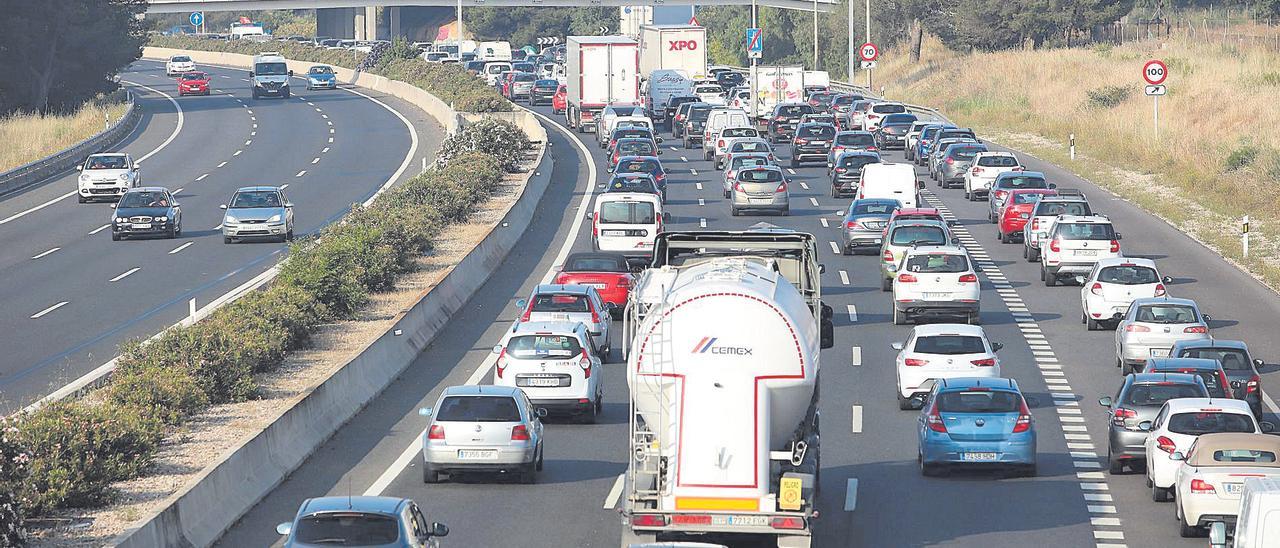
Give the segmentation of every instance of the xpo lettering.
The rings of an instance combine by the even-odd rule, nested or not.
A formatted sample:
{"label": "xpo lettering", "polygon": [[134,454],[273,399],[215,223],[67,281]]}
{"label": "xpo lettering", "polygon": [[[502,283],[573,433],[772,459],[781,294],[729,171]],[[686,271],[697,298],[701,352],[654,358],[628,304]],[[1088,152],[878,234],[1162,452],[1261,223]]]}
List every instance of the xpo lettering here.
{"label": "xpo lettering", "polygon": [[669,51],[694,51],[698,49],[698,42],[691,40],[675,40],[673,41],[669,41]]}

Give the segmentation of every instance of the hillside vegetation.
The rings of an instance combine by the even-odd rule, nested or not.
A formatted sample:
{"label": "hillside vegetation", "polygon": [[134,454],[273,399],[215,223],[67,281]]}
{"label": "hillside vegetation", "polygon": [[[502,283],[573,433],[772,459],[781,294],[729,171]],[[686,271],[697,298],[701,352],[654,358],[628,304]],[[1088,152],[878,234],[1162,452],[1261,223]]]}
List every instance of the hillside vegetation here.
{"label": "hillside vegetation", "polygon": [[108,119],[113,123],[121,118],[127,109],[122,91],[87,102],[79,109],[70,113],[60,114],[18,113],[0,117],[0,141],[7,144],[0,149],[0,173],[62,151],[104,130]]}
{"label": "hillside vegetation", "polygon": [[[904,51],[886,54],[877,73],[877,86],[884,83],[888,97],[939,108],[956,123],[971,126],[997,141],[1061,165],[1159,215],[1263,277],[1273,287],[1280,287],[1280,250],[1276,245],[1280,202],[1280,135],[1266,129],[1280,122],[1273,98],[1280,89],[1277,55],[1262,48],[1220,45],[1193,48],[1188,40],[1177,38],[1167,42],[1149,41],[1117,46],[959,54],[945,50],[935,39],[926,43],[920,63],[909,63]],[[1154,136],[1152,99],[1144,95],[1141,70],[1148,59],[1161,59],[1169,66],[1168,95],[1161,98],[1159,139]],[[1242,258],[1239,241],[1239,219],[1250,214],[1254,233],[1249,260]],[[1078,159],[1070,161],[1067,145],[1070,134],[1076,137]]]}

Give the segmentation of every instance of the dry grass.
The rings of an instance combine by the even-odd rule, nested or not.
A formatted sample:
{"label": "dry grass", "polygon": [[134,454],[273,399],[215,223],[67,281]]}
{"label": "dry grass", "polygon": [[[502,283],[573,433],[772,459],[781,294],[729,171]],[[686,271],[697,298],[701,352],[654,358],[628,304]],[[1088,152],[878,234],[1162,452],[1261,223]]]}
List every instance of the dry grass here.
{"label": "dry grass", "polygon": [[[920,65],[907,64],[905,55],[887,55],[879,73],[888,95],[912,103],[936,106],[955,122],[973,127],[982,133],[1033,136],[1037,139],[1025,139],[1026,151],[1063,165],[1127,199],[1136,202],[1246,266],[1274,287],[1280,287],[1280,263],[1272,243],[1278,241],[1280,202],[1280,134],[1267,130],[1280,122],[1280,109],[1274,108],[1274,97],[1280,88],[1279,56],[1262,48],[1221,46],[1193,50],[1187,40],[1177,38],[1168,42],[1144,42],[1120,46],[1030,51],[1013,51],[962,55],[947,51],[936,41],[926,43]],[[1143,96],[1142,65],[1150,58],[1163,59],[1170,67],[1169,95],[1160,99],[1160,138],[1153,136],[1152,99]],[[1237,219],[1247,214],[1254,220],[1254,249],[1248,262],[1239,254]],[[1067,157],[1067,140],[1074,132],[1079,156],[1074,164]],[[1144,184],[1129,184],[1138,177]]]}
{"label": "dry grass", "polygon": [[0,143],[5,143],[0,149],[0,172],[4,172],[71,147],[103,130],[108,115],[112,121],[119,120],[128,106],[122,102],[123,96],[101,97],[87,103],[74,113],[65,115],[18,114],[0,118]]}

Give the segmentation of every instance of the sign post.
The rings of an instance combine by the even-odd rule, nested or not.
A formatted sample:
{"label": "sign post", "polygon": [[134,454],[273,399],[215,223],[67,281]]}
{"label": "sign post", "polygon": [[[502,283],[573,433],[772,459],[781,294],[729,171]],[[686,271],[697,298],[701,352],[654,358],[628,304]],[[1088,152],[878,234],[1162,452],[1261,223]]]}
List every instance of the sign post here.
{"label": "sign post", "polygon": [[202,35],[205,33],[204,24],[204,16],[202,12],[192,12],[189,17],[189,20],[193,27],[197,27]]}
{"label": "sign post", "polygon": [[878,48],[874,43],[866,42],[859,49],[859,56],[862,61],[862,68],[867,71],[867,88],[870,93],[872,87],[872,71],[875,66],[875,62],[878,57]]}
{"label": "sign post", "polygon": [[1167,91],[1163,83],[1166,79],[1168,75],[1168,69],[1164,62],[1157,60],[1151,60],[1144,64],[1143,71],[1143,77],[1147,85],[1145,89],[1146,94],[1153,97],[1153,120],[1154,134],[1157,140],[1159,136],[1158,109],[1158,99],[1160,95],[1164,95]]}
{"label": "sign post", "polygon": [[1248,215],[1245,215],[1242,220],[1242,249],[1244,258],[1248,259],[1249,253],[1249,242],[1250,220]]}
{"label": "sign post", "polygon": [[749,58],[758,59],[762,57],[763,45],[761,28],[746,28],[747,53]]}

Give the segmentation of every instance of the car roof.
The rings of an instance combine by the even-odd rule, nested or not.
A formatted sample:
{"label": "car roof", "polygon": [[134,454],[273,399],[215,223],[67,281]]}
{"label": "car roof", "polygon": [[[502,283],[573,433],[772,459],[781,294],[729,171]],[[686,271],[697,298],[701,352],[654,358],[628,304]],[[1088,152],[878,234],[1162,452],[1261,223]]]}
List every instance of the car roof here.
{"label": "car roof", "polygon": [[1089,215],[1085,216],[1077,215],[1058,215],[1058,224],[1071,223],[1109,224],[1111,224],[1110,219],[1102,215]]}
{"label": "car roof", "polygon": [[656,161],[661,167],[661,161],[656,156],[646,155],[626,155],[620,157],[618,161],[620,162],[627,161],[638,161],[642,160],[649,161],[649,160]]}
{"label": "car roof", "polygon": [[1038,189],[1027,189],[1010,189],[1010,194],[1039,194],[1051,196],[1057,195],[1057,191],[1053,189],[1042,188]]}
{"label": "car roof", "polygon": [[997,180],[1004,178],[1023,177],[1037,177],[1048,180],[1043,172],[1033,171],[1006,171],[997,175]]}
{"label": "car roof", "polygon": [[1132,373],[1128,375],[1131,384],[1148,384],[1165,383],[1188,384],[1203,384],[1203,381],[1198,376],[1187,373],[1172,373],[1161,372],[1157,373]]}
{"label": "car roof", "polygon": [[880,158],[880,154],[878,152],[866,150],[846,150],[841,152],[837,155],[837,159],[845,157],[866,156],[871,157]]}
{"label": "car roof", "polygon": [[1177,348],[1223,348],[1245,350],[1249,350],[1245,342],[1237,340],[1215,339],[1184,339],[1177,342],[1173,345]]}
{"label": "car roof", "polygon": [[327,512],[352,511],[371,513],[379,513],[394,516],[398,514],[402,505],[409,503],[411,499],[379,496],[328,496],[306,499],[299,511],[299,515]]}
{"label": "car roof", "polygon": [[1208,433],[1201,435],[1196,439],[1192,456],[1185,462],[1192,466],[1230,466],[1250,468],[1258,467],[1263,468],[1275,468],[1280,467],[1280,459],[1270,462],[1239,462],[1233,463],[1215,461],[1212,456],[1214,452],[1224,450],[1251,450],[1280,454],[1280,436],[1256,433]]}
{"label": "car roof", "polygon": [[938,208],[932,207],[916,207],[912,208],[900,208],[894,212],[894,216],[920,215],[932,215],[941,216],[941,213]]}
{"label": "car roof", "polygon": [[841,135],[866,135],[873,136],[873,133],[868,131],[858,130],[846,130],[837,132],[837,138]]}
{"label": "car roof", "polygon": [[145,186],[141,187],[136,187],[129,190],[130,193],[135,192],[156,192],[160,191],[169,192],[169,188],[168,190],[167,187],[155,186]]}
{"label": "car roof", "polygon": [[967,255],[967,251],[963,247],[955,245],[932,245],[928,246],[918,246],[907,250],[907,255],[932,254],[940,254]]}
{"label": "car roof", "polygon": [[1194,358],[1152,357],[1144,368],[1144,372],[1151,368],[1159,369],[1186,369],[1209,370],[1218,370],[1220,366],[1217,360],[1204,358]]}
{"label": "car roof", "polygon": [[1251,409],[1246,401],[1229,398],[1177,398],[1168,400],[1165,404],[1171,413],[1192,410],[1199,410],[1206,407],[1218,408],[1244,414],[1252,414]]}
{"label": "car roof", "polygon": [[1156,304],[1164,304],[1185,305],[1199,308],[1194,300],[1184,298],[1166,297],[1143,297],[1141,298],[1134,299],[1133,304],[1139,305]]}
{"label": "car roof", "polygon": [[551,334],[566,333],[574,333],[579,327],[584,325],[580,322],[560,321],[528,321],[526,322],[516,322],[511,329],[511,334],[543,333],[550,332]]}
{"label": "car roof", "polygon": [[1015,157],[1016,155],[1010,152],[1004,151],[982,151],[977,153],[977,156],[986,157]]}
{"label": "car roof", "polygon": [[979,387],[986,388],[1001,389],[1018,391],[1018,387],[1015,380],[1011,379],[996,377],[960,377],[941,379],[938,382],[944,391],[957,391]]}
{"label": "car roof", "polygon": [[952,334],[978,336],[984,336],[985,332],[981,326],[965,324],[955,324],[941,323],[939,324],[930,324],[918,325],[913,328],[913,332],[919,336],[924,336],[947,335]]}
{"label": "car roof", "polygon": [[852,209],[852,206],[862,203],[874,203],[893,204],[895,203],[900,204],[901,202],[895,199],[889,198],[860,198],[853,201],[850,209]]}
{"label": "car roof", "polygon": [[1135,257],[1110,257],[1099,259],[1096,264],[1100,268],[1115,266],[1129,265],[1138,266],[1145,266],[1155,269],[1155,261],[1150,259]]}
{"label": "car roof", "polygon": [[894,220],[894,229],[909,226],[920,226],[924,225],[931,226],[936,226],[944,229],[945,230],[949,228],[945,221],[934,219],[908,218],[906,219],[900,218]]}
{"label": "car roof", "polygon": [[127,157],[129,153],[119,152],[108,152],[104,153],[100,153],[90,154],[87,158],[104,157]]}
{"label": "car roof", "polygon": [[621,261],[625,263],[627,258],[623,255],[618,253],[596,252],[579,252],[569,254],[564,261],[566,265],[578,259],[608,259]]}
{"label": "car roof", "polygon": [[516,387],[495,385],[457,385],[448,387],[444,390],[441,397],[456,396],[500,396],[513,397],[520,393],[520,389]]}
{"label": "car roof", "polygon": [[533,294],[550,294],[554,293],[561,294],[573,294],[584,295],[590,292],[591,287],[578,284],[541,284],[535,287]]}
{"label": "car roof", "polygon": [[236,192],[244,192],[267,191],[280,191],[279,187],[273,186],[249,186],[245,187],[237,188]]}

